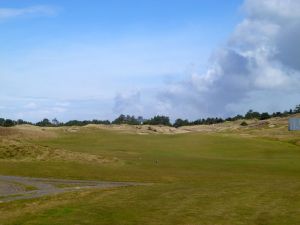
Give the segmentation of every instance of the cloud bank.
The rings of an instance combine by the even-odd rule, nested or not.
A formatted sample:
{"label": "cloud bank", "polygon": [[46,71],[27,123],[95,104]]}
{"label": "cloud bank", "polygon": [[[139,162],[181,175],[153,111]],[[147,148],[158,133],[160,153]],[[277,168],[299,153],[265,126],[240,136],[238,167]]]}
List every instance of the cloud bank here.
{"label": "cloud bank", "polygon": [[241,113],[251,108],[257,109],[263,111],[273,111],[287,109],[300,102],[300,47],[299,43],[300,37],[300,1],[296,0],[246,0],[242,7],[245,17],[237,26],[224,47],[220,49],[211,57],[210,66],[205,73],[199,73],[195,72],[184,81],[172,83],[168,84],[164,91],[158,94],[158,101],[166,103],[169,107],[169,111],[174,115],[180,117],[196,118],[200,116],[225,116],[237,113]]}

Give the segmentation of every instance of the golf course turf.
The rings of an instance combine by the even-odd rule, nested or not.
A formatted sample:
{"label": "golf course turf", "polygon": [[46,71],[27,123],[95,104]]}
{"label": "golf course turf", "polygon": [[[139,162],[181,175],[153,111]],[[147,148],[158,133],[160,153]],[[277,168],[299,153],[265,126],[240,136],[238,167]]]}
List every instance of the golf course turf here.
{"label": "golf course turf", "polygon": [[1,159],[0,164],[0,174],[18,176],[63,179],[132,182],[150,184],[146,185],[100,189],[87,189],[33,199],[21,200],[5,203],[0,203],[0,224],[50,224],[121,224],[135,225],[145,224],[156,225],[160,224],[211,225],[257,224],[262,225],[272,224],[285,225],[291,225],[300,224],[300,146],[288,141],[281,141],[252,136],[243,136],[233,132],[211,133],[194,132],[183,134],[153,134],[143,135],[92,128],[82,128],[75,132],[55,131],[58,135],[47,137],[25,140],[24,143],[51,149],[61,149],[68,152],[94,155],[107,159],[102,162],[97,161],[63,160],[56,159],[42,160],[23,160]]}

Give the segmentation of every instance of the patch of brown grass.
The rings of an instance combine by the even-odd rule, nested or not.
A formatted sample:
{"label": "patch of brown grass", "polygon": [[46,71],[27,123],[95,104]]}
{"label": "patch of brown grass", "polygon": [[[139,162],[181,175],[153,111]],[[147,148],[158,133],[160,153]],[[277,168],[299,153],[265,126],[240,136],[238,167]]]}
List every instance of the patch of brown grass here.
{"label": "patch of brown grass", "polygon": [[119,160],[116,158],[109,158],[91,154],[86,153],[74,152],[69,151],[62,149],[53,149],[45,146],[41,146],[28,143],[24,143],[13,140],[3,140],[0,143],[0,160],[21,161],[71,161],[82,162],[105,163],[109,163],[114,162]]}

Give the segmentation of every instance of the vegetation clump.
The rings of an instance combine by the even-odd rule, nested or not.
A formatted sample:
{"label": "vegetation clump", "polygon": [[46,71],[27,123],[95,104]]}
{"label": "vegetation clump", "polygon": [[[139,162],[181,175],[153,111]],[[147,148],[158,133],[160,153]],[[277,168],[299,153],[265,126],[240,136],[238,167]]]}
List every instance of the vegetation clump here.
{"label": "vegetation clump", "polygon": [[245,121],[244,121],[239,125],[244,126],[248,126],[248,123]]}

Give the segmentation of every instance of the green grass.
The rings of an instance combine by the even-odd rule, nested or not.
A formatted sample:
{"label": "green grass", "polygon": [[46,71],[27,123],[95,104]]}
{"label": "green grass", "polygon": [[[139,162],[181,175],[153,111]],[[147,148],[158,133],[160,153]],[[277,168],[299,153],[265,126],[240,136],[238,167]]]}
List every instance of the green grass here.
{"label": "green grass", "polygon": [[38,190],[38,188],[34,186],[28,185],[25,186],[25,191],[33,191]]}
{"label": "green grass", "polygon": [[85,129],[77,133],[62,133],[58,138],[39,140],[35,144],[77,152],[96,154],[106,157],[117,157],[119,161],[108,163],[100,163],[35,161],[31,162],[1,161],[0,166],[0,174],[45,177],[81,179],[91,179],[113,181],[132,181],[153,183],[151,185],[103,190],[88,190],[31,200],[25,200],[8,203],[0,204],[0,224],[121,224],[145,224],[156,225],[161,224],[212,225],[254,224],[263,225],[273,224],[284,225],[300,224],[300,148],[292,143],[258,138],[247,138],[232,134],[205,134],[195,133],[175,135],[140,135],[120,133],[93,129]]}

